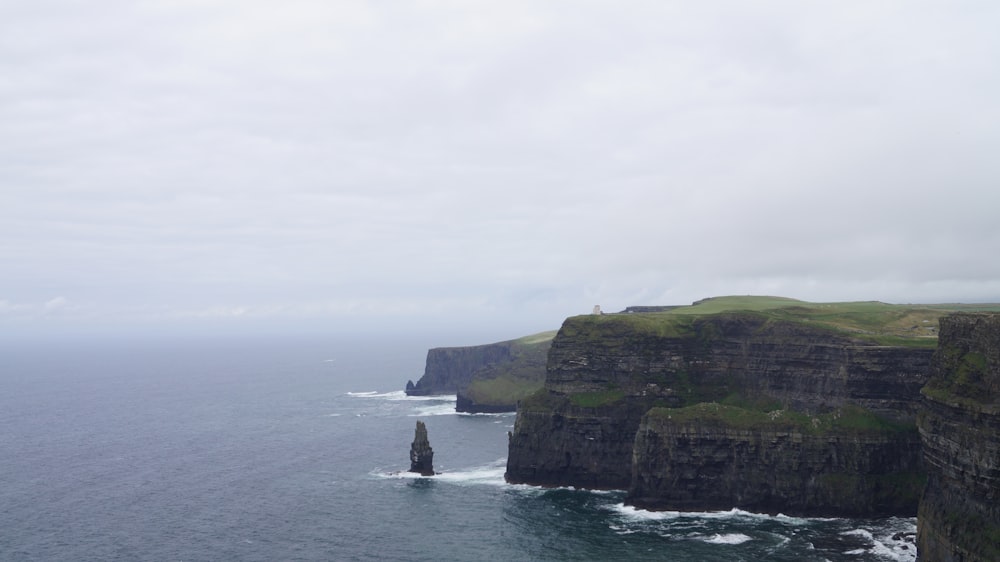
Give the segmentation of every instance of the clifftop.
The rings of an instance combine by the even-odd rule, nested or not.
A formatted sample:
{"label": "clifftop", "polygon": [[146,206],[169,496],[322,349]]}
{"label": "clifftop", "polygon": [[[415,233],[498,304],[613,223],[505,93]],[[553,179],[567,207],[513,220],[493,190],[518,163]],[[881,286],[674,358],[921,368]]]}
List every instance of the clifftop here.
{"label": "clifftop", "polygon": [[540,388],[544,380],[546,359],[555,331],[550,331],[496,343],[477,346],[442,348],[435,348],[428,351],[424,375],[415,383],[408,383],[406,389],[407,395],[457,394],[457,408],[461,411],[514,411],[517,401]]}
{"label": "clifftop", "polygon": [[[635,323],[626,325],[633,329],[649,330],[661,325],[669,326],[681,321],[685,317],[698,317],[730,312],[757,315],[770,320],[806,324],[842,334],[868,344],[934,347],[937,339],[939,317],[955,311],[1000,311],[1000,304],[892,304],[876,301],[815,303],[782,297],[760,296],[724,296],[702,299],[688,306],[666,307],[629,307],[623,313],[589,317],[593,319],[629,317],[636,319]],[[633,312],[633,310],[663,308],[654,312]]]}
{"label": "clifftop", "polygon": [[507,473],[508,481],[544,485],[628,489],[628,502],[655,509],[708,509],[733,507],[814,515],[913,515],[924,479],[916,417],[943,313],[959,309],[999,309],[998,305],[896,305],[878,302],[810,303],[777,297],[719,297],[676,308],[568,317],[551,345],[544,388],[522,402],[510,440]]}

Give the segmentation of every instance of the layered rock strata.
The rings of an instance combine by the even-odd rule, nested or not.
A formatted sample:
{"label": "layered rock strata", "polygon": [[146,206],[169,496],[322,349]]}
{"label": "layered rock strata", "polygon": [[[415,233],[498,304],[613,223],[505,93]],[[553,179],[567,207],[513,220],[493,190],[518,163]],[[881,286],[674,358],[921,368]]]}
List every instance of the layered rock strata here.
{"label": "layered rock strata", "polygon": [[812,417],[779,410],[770,413],[754,412],[712,403],[681,409],[652,409],[644,418],[636,434],[633,453],[632,476],[627,501],[638,507],[657,510],[722,510],[734,507],[754,512],[853,517],[916,514],[919,490],[925,480],[920,468],[920,441],[913,427],[894,427],[860,411],[851,411]]}
{"label": "layered rock strata", "polygon": [[918,551],[921,560],[967,562],[1000,560],[1000,314],[978,313],[960,313],[941,318],[939,347],[932,360],[930,380],[922,392],[924,400],[918,421],[928,473],[928,481],[920,506],[918,521]]}
{"label": "layered rock strata", "polygon": [[428,351],[423,376],[414,384],[407,384],[406,394],[412,396],[447,394],[454,394],[471,382],[474,373],[491,365],[511,361],[512,342],[501,342],[497,343],[477,346],[433,348]]}
{"label": "layered rock strata", "polygon": [[414,440],[411,445],[410,454],[410,460],[411,462],[409,472],[414,472],[426,476],[434,475],[433,464],[433,451],[429,443],[427,431],[425,424],[421,421],[417,421],[416,424]]}
{"label": "layered rock strata", "polygon": [[513,340],[477,346],[432,349],[428,352],[424,375],[416,383],[408,382],[405,391],[409,395],[457,394],[456,410],[461,412],[482,413],[514,412],[518,401],[540,388],[544,382],[547,353],[555,332],[547,332]]}
{"label": "layered rock strata", "polygon": [[[522,402],[510,440],[506,479],[522,483],[629,489],[636,503],[652,507],[698,509],[744,505],[748,508],[817,514],[861,513],[870,508],[881,513],[913,514],[922,482],[919,472],[919,449],[913,424],[932,349],[883,346],[804,322],[781,321],[755,313],[724,313],[704,316],[660,316],[636,314],[574,317],[566,320],[550,349],[544,390]],[[653,407],[674,409],[720,401],[749,415],[765,411],[786,411],[810,418],[835,415],[846,408],[861,409],[864,418],[878,419],[877,428],[894,427],[894,431],[849,432],[832,425],[827,431],[758,428],[746,431],[721,424],[674,424],[671,418],[645,416]],[[741,471],[761,461],[775,474],[784,474],[786,479],[756,493],[740,483]],[[904,486],[905,505],[893,505],[878,489]],[[844,493],[876,493],[867,506],[838,499]],[[769,475],[762,472],[749,480],[759,486]],[[684,491],[674,490],[674,478]]]}

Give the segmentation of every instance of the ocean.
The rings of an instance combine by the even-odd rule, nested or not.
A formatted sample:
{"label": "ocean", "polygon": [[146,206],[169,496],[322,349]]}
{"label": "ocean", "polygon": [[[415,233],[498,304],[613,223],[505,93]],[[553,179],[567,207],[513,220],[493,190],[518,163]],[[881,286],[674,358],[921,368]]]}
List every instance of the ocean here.
{"label": "ocean", "polygon": [[[509,485],[503,479],[507,440],[515,415],[456,415],[453,396],[409,398],[399,389],[422,373],[428,342],[294,339],[217,339],[196,341],[3,344],[0,357],[0,560],[151,560],[155,561],[282,560],[397,560],[401,561],[528,560],[812,561],[914,560],[915,519],[850,520],[769,516],[735,510],[705,513],[644,512],[623,505],[624,493]],[[405,473],[416,420],[426,422],[438,476],[422,477]]]}

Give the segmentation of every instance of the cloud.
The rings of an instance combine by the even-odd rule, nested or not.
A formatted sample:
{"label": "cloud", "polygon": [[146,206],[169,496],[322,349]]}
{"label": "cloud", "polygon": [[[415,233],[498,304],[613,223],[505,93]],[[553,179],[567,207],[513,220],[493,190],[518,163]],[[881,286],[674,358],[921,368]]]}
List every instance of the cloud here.
{"label": "cloud", "polygon": [[995,63],[1000,43],[990,24],[1000,8],[985,4],[744,3],[540,3],[194,2],[106,2],[95,8],[53,0],[3,8],[0,102],[0,263],[4,264],[1,313],[43,311],[112,322],[138,318],[198,322],[217,317],[245,321],[373,315],[418,318],[428,310],[454,319],[505,316],[504,323],[552,322],[600,302],[608,311],[629,305],[686,302],[715,294],[765,292],[822,300],[998,300],[1000,268],[991,258],[1000,240],[996,225],[1000,79]]}

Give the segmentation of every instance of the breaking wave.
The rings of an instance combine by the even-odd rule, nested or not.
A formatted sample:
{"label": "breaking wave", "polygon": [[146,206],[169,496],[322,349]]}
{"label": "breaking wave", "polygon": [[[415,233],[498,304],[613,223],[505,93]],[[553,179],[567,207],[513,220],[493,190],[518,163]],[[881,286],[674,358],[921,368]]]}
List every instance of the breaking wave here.
{"label": "breaking wave", "polygon": [[451,471],[444,470],[431,476],[423,476],[417,473],[402,471],[393,471],[389,472],[377,470],[369,473],[377,478],[396,479],[419,479],[423,478],[458,485],[486,485],[505,486],[504,474],[506,469],[506,458],[484,465]]}
{"label": "breaking wave", "polygon": [[455,395],[439,395],[417,396],[410,396],[406,395],[405,391],[400,390],[398,391],[382,392],[374,391],[352,392],[346,392],[347,396],[358,398],[378,398],[393,401],[449,401],[453,403],[457,400]]}
{"label": "breaking wave", "polygon": [[725,534],[716,534],[710,537],[699,537],[699,540],[711,544],[730,544],[732,545],[744,543],[753,539],[751,537],[741,533],[729,533]]}

